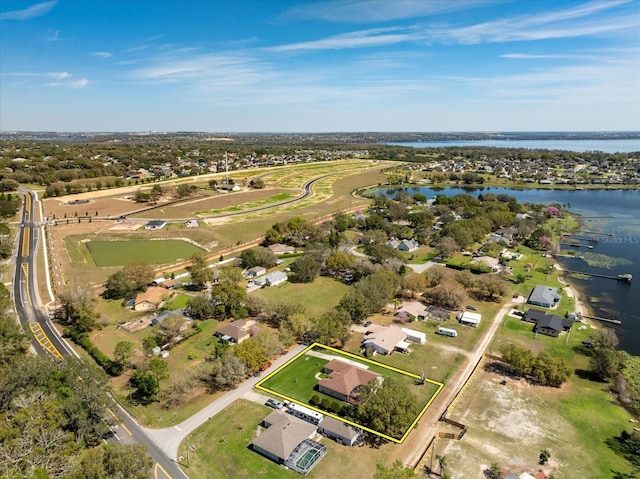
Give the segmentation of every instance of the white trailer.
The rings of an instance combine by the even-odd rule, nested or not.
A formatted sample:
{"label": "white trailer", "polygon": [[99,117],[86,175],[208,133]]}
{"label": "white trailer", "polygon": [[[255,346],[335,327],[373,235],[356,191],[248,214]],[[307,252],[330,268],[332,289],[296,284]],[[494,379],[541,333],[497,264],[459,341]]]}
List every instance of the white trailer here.
{"label": "white trailer", "polygon": [[469,312],[466,311],[458,314],[457,317],[458,321],[462,324],[477,327],[481,321],[481,314],[477,313]]}
{"label": "white trailer", "polygon": [[457,337],[457,332],[455,329],[440,327],[438,327],[438,331],[437,332],[438,334],[453,337]]}

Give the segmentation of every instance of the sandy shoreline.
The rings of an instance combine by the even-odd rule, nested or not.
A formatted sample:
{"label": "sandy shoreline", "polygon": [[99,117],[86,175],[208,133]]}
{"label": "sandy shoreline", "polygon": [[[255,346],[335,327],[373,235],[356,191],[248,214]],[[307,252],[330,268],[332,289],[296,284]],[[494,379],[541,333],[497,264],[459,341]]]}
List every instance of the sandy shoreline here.
{"label": "sandy shoreline", "polygon": [[[563,286],[563,288],[566,292],[567,296],[574,299],[575,311],[576,312],[582,315],[592,315],[592,311],[586,303],[582,301],[579,290],[574,286],[571,285],[565,278],[560,275],[565,271],[560,264],[556,263],[554,267],[558,272],[558,280]],[[596,321],[585,318],[581,319],[593,328],[597,328],[601,325]]]}

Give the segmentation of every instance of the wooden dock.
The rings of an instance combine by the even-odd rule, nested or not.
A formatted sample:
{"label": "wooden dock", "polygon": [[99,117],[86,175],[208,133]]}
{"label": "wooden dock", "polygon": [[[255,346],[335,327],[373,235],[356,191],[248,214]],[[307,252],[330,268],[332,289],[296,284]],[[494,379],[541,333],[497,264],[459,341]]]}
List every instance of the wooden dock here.
{"label": "wooden dock", "polygon": [[584,272],[568,270],[563,270],[564,272],[569,273],[598,277],[617,280],[618,281],[623,281],[631,284],[633,278],[631,274],[621,274],[616,276],[604,275],[601,274]]}
{"label": "wooden dock", "polygon": [[614,324],[622,324],[620,320],[607,318],[592,316],[582,314],[584,315],[581,315],[582,318],[586,318]]}
{"label": "wooden dock", "polygon": [[574,247],[578,247],[590,249],[593,249],[593,245],[589,244],[580,243],[572,242],[560,242],[561,245]]}

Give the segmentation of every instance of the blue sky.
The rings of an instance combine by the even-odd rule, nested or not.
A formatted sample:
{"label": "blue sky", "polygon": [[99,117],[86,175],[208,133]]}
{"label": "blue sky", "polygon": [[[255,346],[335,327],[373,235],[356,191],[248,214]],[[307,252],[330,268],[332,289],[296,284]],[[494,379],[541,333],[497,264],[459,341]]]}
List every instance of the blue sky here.
{"label": "blue sky", "polygon": [[571,1],[559,0],[339,0],[322,2],[275,0],[52,0],[42,2],[5,0],[0,3],[0,130],[100,131],[320,132],[351,131],[574,131],[640,130],[640,0]]}

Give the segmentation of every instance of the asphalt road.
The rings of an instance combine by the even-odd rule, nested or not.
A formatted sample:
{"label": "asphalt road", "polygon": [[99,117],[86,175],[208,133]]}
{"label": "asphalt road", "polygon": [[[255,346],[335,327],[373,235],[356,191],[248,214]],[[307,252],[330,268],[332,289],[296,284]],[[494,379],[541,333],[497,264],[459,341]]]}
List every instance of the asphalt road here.
{"label": "asphalt road", "polygon": [[[39,206],[36,194],[27,190],[21,190],[24,200],[18,237],[18,246],[14,259],[15,269],[13,283],[13,297],[17,315],[24,330],[32,333],[31,348],[38,354],[46,354],[56,361],[63,361],[76,357],[75,352],[58,333],[42,308],[38,292],[37,273],[37,251],[44,234],[43,227],[37,222]],[[139,443],[145,446],[154,463],[152,479],[175,479],[188,477],[183,473],[178,465],[163,453],[161,449],[145,434],[145,430],[113,400],[109,407],[115,423],[114,432],[114,439],[123,444]]]}

